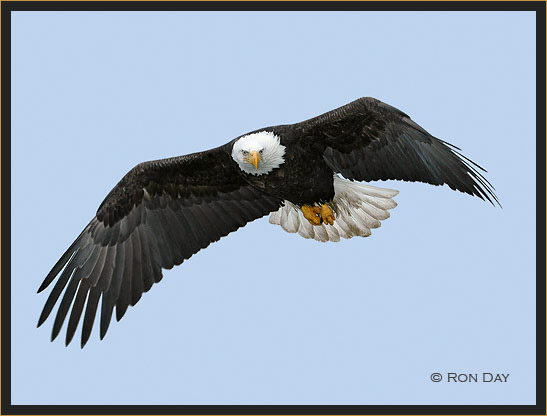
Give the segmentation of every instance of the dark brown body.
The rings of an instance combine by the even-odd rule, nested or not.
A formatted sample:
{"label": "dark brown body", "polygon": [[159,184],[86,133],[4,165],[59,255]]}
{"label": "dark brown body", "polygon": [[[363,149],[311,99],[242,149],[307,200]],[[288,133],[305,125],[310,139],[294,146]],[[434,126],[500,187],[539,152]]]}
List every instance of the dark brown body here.
{"label": "dark brown body", "polygon": [[285,142],[282,135],[279,142],[286,147],[285,161],[281,166],[267,174],[257,175],[248,174],[242,171],[245,181],[254,187],[270,195],[293,203],[300,206],[307,204],[312,205],[329,202],[334,198],[333,171],[327,165],[321,155],[305,147],[289,146]]}

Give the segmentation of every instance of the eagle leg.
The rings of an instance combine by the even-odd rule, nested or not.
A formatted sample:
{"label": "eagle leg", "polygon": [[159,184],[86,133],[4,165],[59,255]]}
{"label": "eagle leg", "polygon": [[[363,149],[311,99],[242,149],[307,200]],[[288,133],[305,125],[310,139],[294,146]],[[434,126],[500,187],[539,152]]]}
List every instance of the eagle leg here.
{"label": "eagle leg", "polygon": [[321,209],[320,207],[319,207],[307,205],[302,205],[301,209],[305,218],[313,225],[320,225],[322,220],[321,215],[320,217]]}
{"label": "eagle leg", "polygon": [[333,225],[335,218],[334,214],[332,210],[328,205],[324,204],[322,204],[320,210],[320,214],[322,221],[326,223],[326,224]]}

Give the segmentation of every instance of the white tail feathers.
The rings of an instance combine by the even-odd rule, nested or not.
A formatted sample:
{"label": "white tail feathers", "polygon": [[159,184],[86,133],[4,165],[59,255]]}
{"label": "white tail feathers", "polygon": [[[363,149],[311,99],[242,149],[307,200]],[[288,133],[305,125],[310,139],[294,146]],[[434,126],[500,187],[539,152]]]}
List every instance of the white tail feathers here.
{"label": "white tail feathers", "polygon": [[396,202],[391,199],[399,192],[395,190],[385,189],[350,181],[335,175],[334,180],[335,195],[333,201],[328,204],[334,212],[336,218],[333,225],[323,224],[314,227],[304,216],[300,208],[289,201],[285,201],[285,205],[269,216],[269,223],[280,225],[287,232],[300,234],[304,238],[312,238],[318,241],[339,241],[340,237],[348,239],[357,236],[366,237],[371,235],[371,229],[380,227],[380,221],[390,217],[388,210],[397,206]]}

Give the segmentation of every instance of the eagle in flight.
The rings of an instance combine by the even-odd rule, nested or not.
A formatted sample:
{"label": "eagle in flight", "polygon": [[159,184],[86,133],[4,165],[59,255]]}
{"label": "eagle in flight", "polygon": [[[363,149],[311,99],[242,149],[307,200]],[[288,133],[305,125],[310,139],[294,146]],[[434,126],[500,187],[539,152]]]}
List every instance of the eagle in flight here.
{"label": "eagle in flight", "polygon": [[450,188],[499,204],[492,186],[481,174],[482,168],[458,152],[458,148],[432,136],[403,112],[376,99],[366,97],[304,122],[263,128],[243,135],[222,146],[202,152],[138,164],[126,174],[105,198],[94,217],[50,271],[37,292],[42,291],[56,280],[39,318],[38,327],[45,321],[62,295],[53,325],[52,340],[56,338],[69,312],[66,345],[71,342],[83,313],[81,347],[88,341],[100,301],[100,339],[105,336],[115,307],[117,321],[123,317],[129,305],[135,305],[144,293],[162,279],[162,269],[171,269],[207,246],[252,221],[269,214],[271,223],[280,225],[284,230],[321,241],[338,241],[342,238],[367,237],[397,204],[391,199],[399,192],[358,183],[361,181],[390,180],[418,181],[436,185],[447,184]]}

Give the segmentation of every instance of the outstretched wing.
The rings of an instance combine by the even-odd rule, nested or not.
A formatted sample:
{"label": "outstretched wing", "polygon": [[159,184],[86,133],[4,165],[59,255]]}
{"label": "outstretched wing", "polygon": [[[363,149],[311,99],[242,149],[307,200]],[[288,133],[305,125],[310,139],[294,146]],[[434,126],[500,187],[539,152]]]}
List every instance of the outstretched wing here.
{"label": "outstretched wing", "polygon": [[458,152],[459,148],[434,137],[410,119],[409,116],[395,108],[373,98],[365,97],[312,119],[290,126],[300,141],[307,144],[322,154],[329,167],[346,178],[361,181],[385,180],[389,179],[424,182],[435,185],[447,184],[450,188],[474,195],[492,202],[498,202],[492,186],[479,172],[485,170]]}
{"label": "outstretched wing", "polygon": [[44,322],[64,291],[53,325],[52,340],[57,336],[72,305],[66,336],[66,345],[72,340],[85,307],[81,342],[82,348],[89,339],[99,302],[101,298],[100,338],[104,338],[115,306],[117,320],[121,320],[129,305],[135,305],[143,294],[162,278],[162,268],[169,269],[181,263],[203,248],[249,222],[278,209],[281,201],[245,184],[225,146],[212,150],[180,157],[142,163],[133,168],[114,188],[100,206],[95,217],[55,265],[39,288],[39,293],[57,279],[41,314],[38,327]]}

